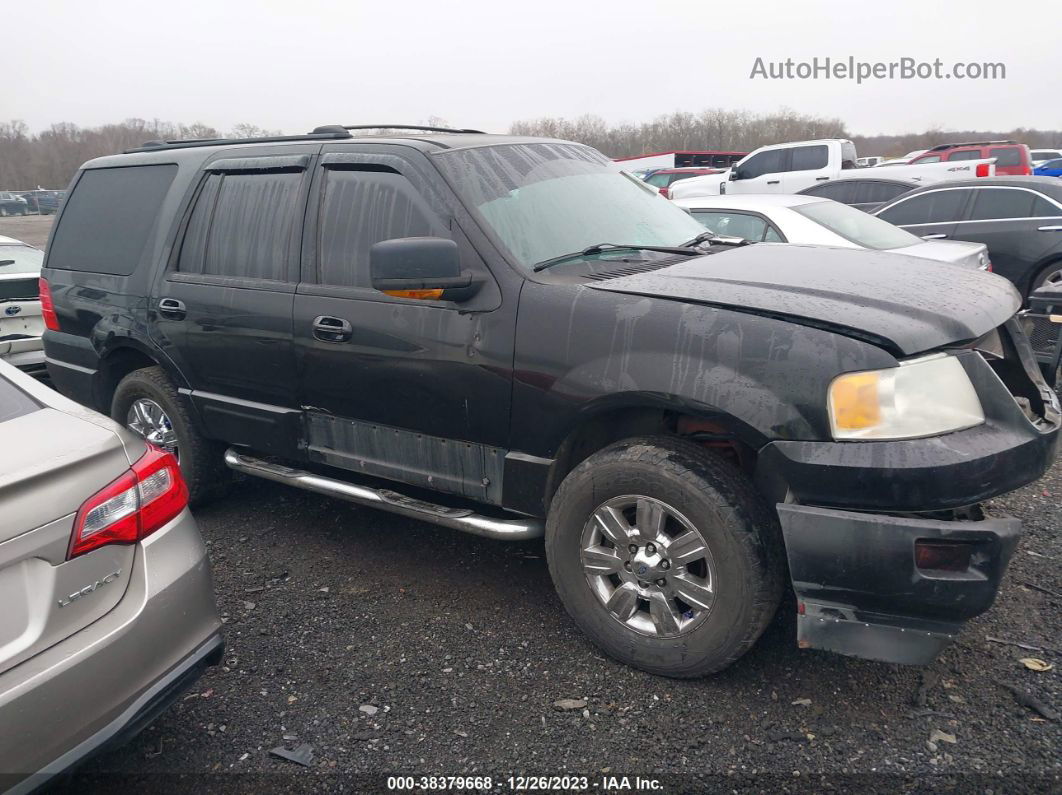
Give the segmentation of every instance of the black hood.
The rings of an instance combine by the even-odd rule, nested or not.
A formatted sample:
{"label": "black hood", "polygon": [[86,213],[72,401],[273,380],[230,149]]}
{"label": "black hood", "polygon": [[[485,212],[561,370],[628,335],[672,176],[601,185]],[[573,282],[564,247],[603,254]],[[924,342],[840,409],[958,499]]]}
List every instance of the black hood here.
{"label": "black hood", "polygon": [[905,356],[980,337],[1008,320],[1020,308],[1021,298],[1010,282],[993,274],[886,252],[778,244],[757,244],[686,260],[660,270],[598,282],[590,286],[598,289],[713,305],[750,313],[780,317],[799,323],[827,328],[851,336],[873,340]]}

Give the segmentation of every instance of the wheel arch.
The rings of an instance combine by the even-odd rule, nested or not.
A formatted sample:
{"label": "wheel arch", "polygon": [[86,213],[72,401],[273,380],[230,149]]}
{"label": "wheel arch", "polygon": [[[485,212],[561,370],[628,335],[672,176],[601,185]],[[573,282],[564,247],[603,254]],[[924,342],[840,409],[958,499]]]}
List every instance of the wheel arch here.
{"label": "wheel arch", "polygon": [[564,478],[581,462],[600,450],[623,439],[646,435],[664,435],[690,439],[699,442],[709,451],[719,454],[749,474],[754,469],[757,451],[769,440],[758,431],[732,414],[717,407],[661,393],[641,392],[610,395],[587,404],[565,431],[546,476],[542,505],[547,508]]}
{"label": "wheel arch", "polygon": [[115,392],[121,380],[134,371],[150,367],[161,366],[172,379],[174,374],[164,358],[135,338],[123,338],[118,341],[111,342],[101,355],[96,387],[96,401],[101,411],[109,414]]}

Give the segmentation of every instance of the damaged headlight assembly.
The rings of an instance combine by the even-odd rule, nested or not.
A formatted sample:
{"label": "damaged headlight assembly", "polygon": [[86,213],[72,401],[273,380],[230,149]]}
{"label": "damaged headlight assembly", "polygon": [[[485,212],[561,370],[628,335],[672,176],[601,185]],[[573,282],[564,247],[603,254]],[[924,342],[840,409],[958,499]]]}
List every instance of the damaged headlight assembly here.
{"label": "damaged headlight assembly", "polygon": [[880,370],[846,373],[832,380],[828,393],[828,406],[832,434],[835,440],[899,440],[932,436],[976,426],[984,422],[984,412],[977,394],[961,363],[953,356],[939,353],[901,362],[897,367]]}

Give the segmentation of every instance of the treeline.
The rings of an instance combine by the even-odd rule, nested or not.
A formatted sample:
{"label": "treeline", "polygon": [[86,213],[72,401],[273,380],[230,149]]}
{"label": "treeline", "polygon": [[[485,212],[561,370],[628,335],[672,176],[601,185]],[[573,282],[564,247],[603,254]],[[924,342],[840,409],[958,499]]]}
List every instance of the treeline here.
{"label": "treeline", "polygon": [[804,115],[788,110],[767,114],[711,109],[698,113],[678,112],[662,116],[648,122],[610,125],[598,116],[586,115],[572,120],[552,117],[514,122],[510,130],[512,134],[555,137],[587,143],[613,158],[675,150],[716,150],[749,151],[763,145],[820,138],[848,138],[853,140],[860,155],[900,156],[908,152],[947,142],[986,140],[1015,140],[1035,148],[1057,148],[1062,146],[1062,131],[1018,128],[1003,132],[981,131],[948,131],[933,129],[918,133],[868,136],[851,134],[842,120]]}
{"label": "treeline", "polygon": [[[763,114],[710,108],[699,113],[675,112],[644,123],[609,124],[598,116],[586,115],[573,119],[551,117],[513,122],[509,131],[514,134],[553,137],[587,143],[613,158],[660,151],[714,149],[746,152],[766,144],[821,138],[852,138],[860,155],[896,156],[948,141],[1013,139],[1033,147],[1062,148],[1062,131],[1019,128],[1004,132],[930,130],[912,134],[863,136],[850,134],[841,118],[819,118],[789,110]],[[88,129],[69,123],[56,124],[34,135],[22,121],[0,122],[0,190],[65,187],[78,167],[87,160],[138,146],[149,140],[188,138],[245,137],[277,135],[281,132],[243,123],[225,132],[203,123],[183,124],[155,120],[131,119]],[[430,116],[427,123],[446,127],[442,119]]]}
{"label": "treeline", "polygon": [[819,118],[785,110],[768,114],[755,114],[744,111],[707,109],[699,113],[677,112],[662,116],[647,122],[610,125],[599,117],[588,114],[575,119],[545,118],[513,122],[510,129],[511,134],[554,137],[585,143],[614,158],[662,151],[707,149],[737,151],[748,151],[763,145],[789,141],[822,138],[850,137],[842,119]]}
{"label": "treeline", "polygon": [[216,138],[225,134],[235,137],[252,137],[279,133],[249,124],[241,124],[226,133],[203,123],[181,124],[157,120],[129,119],[123,122],[88,128],[68,123],[55,124],[40,133],[32,134],[25,123],[20,121],[0,122],[0,190],[25,190],[40,187],[50,189],[65,188],[78,167],[87,160],[137,147],[148,141],[182,138]]}

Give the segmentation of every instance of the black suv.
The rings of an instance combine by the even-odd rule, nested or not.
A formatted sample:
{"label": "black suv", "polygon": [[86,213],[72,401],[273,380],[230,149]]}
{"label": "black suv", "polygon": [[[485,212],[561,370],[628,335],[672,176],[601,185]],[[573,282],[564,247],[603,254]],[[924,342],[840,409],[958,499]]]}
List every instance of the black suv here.
{"label": "black suv", "polygon": [[797,594],[799,644],[887,661],[927,662],[993,600],[1021,527],[1017,519],[985,516],[977,504],[1040,477],[1055,457],[1060,419],[1057,396],[1043,382],[1015,316],[1021,298],[1004,278],[874,252],[712,241],[697,221],[588,147],[561,141],[424,130],[373,135],[329,126],[302,137],[248,141],[163,142],[89,162],[77,173],[48,245],[42,290],[49,372],[64,394],[103,410],[178,456],[197,501],[217,492],[231,469],[495,538],[545,537],[549,569],[574,622],[611,655],[659,675],[692,676],[719,670],[745,653],[771,619],[788,578]]}

